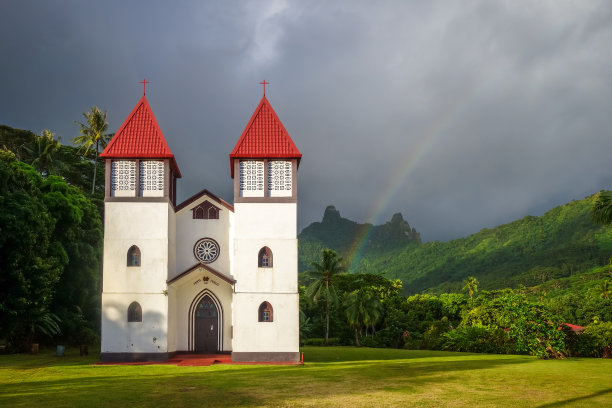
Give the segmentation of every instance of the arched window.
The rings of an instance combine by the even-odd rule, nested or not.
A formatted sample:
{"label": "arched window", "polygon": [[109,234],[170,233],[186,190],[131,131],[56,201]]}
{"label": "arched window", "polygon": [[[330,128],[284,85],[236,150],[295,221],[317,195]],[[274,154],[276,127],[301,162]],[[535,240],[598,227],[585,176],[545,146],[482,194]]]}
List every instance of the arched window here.
{"label": "arched window", "polygon": [[128,322],[142,322],[142,311],[141,307],[138,302],[133,302],[129,305],[128,310]]}
{"label": "arched window", "polygon": [[271,267],[273,266],[273,262],[272,251],[267,246],[260,249],[258,256],[258,267],[262,268]]}
{"label": "arched window", "polygon": [[211,205],[208,209],[208,219],[217,219],[219,218],[218,213],[218,209],[215,207]]}
{"label": "arched window", "polygon": [[140,266],[141,264],[141,253],[139,249],[136,245],[134,245],[128,250],[127,257],[127,266]]}
{"label": "arched window", "polygon": [[273,309],[270,303],[266,301],[260,305],[258,315],[258,321],[261,322],[273,322]]}
{"label": "arched window", "polygon": [[219,213],[220,209],[211,203],[207,200],[190,209],[193,211],[193,219],[207,219],[205,220],[219,219]]}

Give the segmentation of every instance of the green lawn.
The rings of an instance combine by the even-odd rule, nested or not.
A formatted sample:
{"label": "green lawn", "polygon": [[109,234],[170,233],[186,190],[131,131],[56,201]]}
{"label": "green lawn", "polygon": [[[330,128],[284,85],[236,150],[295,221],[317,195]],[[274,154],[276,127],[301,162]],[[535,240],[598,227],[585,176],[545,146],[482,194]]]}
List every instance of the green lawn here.
{"label": "green lawn", "polygon": [[453,407],[514,406],[521,407],[612,406],[612,360],[592,359],[573,359],[546,361],[527,356],[506,356],[460,353],[341,347],[304,347],[305,366],[216,365],[208,367],[180,367],[164,365],[134,366],[95,366],[96,356],[80,358],[77,350],[68,349],[65,357],[55,357],[51,351],[43,351],[38,355],[0,355],[0,406],[49,408],[58,407],[209,407],[232,406],[309,407],[386,407],[409,406],[430,407],[449,406]]}

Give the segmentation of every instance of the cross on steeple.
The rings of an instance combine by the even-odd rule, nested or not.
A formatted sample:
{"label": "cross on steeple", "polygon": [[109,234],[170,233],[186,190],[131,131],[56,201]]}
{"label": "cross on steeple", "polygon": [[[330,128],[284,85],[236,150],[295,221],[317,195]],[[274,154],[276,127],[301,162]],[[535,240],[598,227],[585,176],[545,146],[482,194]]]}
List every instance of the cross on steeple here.
{"label": "cross on steeple", "polygon": [[150,83],[150,82],[143,78],[143,81],[138,82],[143,84],[143,97],[146,93],[145,90],[146,84]]}
{"label": "cross on steeple", "polygon": [[263,96],[265,96],[265,87],[268,83],[269,85],[269,82],[266,82],[264,78],[263,82],[258,83],[263,85]]}

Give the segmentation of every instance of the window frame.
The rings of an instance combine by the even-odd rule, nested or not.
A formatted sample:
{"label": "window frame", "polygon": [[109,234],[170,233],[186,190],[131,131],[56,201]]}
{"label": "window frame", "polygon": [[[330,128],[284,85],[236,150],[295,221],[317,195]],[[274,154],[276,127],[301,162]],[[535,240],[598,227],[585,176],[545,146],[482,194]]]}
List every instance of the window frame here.
{"label": "window frame", "polygon": [[[258,268],[272,268],[273,266],[273,254],[271,250],[268,246],[263,246],[260,250],[258,254]],[[264,259],[266,259],[268,263],[264,265]]]}
{"label": "window frame", "polygon": [[[140,267],[142,264],[142,258],[141,251],[137,245],[133,245],[128,249],[127,254],[127,259],[126,266],[129,267]],[[136,262],[133,261],[136,259]]]}
{"label": "window frame", "polygon": [[[258,322],[268,323],[272,323],[273,321],[273,308],[271,304],[267,301],[265,301],[260,304],[258,311]],[[267,316],[267,320],[265,319]]]}
{"label": "window frame", "polygon": [[130,323],[142,322],[142,308],[141,306],[138,302],[134,301],[128,306],[127,313],[127,322]]}

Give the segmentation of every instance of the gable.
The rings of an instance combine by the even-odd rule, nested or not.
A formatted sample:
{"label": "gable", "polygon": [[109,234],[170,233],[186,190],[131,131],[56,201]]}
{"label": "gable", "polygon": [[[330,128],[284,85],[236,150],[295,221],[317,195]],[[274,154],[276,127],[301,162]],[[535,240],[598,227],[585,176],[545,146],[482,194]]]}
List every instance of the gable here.
{"label": "gable", "polygon": [[198,263],[188,268],[184,271],[166,281],[167,284],[172,284],[177,282],[181,280],[194,272],[199,272],[204,270],[218,277],[232,286],[236,282],[234,278],[219,271],[213,268],[208,265]]}
{"label": "gable", "polygon": [[220,198],[206,189],[204,189],[192,196],[187,199],[175,207],[175,214],[187,208],[192,209],[200,203],[202,198],[208,199],[210,203],[220,209],[225,208],[230,211],[234,213],[234,207],[230,204],[224,200]]}

